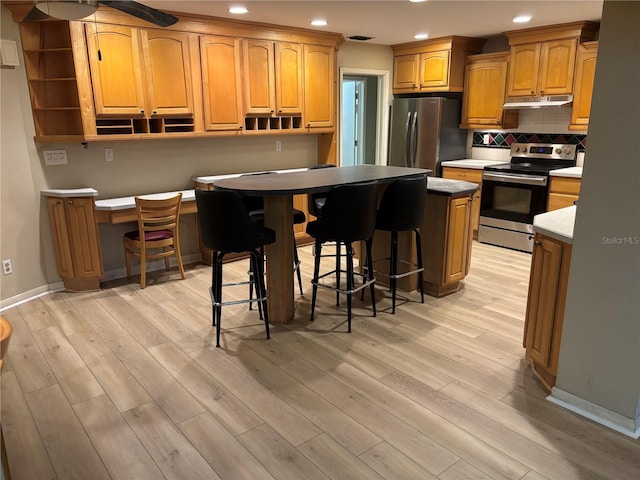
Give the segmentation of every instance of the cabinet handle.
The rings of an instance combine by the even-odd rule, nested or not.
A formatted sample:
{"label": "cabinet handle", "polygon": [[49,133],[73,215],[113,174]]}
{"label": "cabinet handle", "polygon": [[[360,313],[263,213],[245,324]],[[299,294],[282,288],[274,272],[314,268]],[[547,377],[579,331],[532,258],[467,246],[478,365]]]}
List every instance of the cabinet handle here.
{"label": "cabinet handle", "polygon": [[543,95],[544,94],[544,90],[540,90],[540,95]]}
{"label": "cabinet handle", "polygon": [[534,245],[537,246],[543,245],[542,244],[542,242],[538,240],[536,240],[535,242],[534,240]]}
{"label": "cabinet handle", "polygon": [[69,205],[73,205],[73,200],[69,200],[68,203]]}
{"label": "cabinet handle", "polygon": [[152,113],[153,115],[157,115],[157,111],[155,110],[153,110]]}
{"label": "cabinet handle", "polygon": [[535,92],[533,91],[535,90],[532,90],[530,91],[532,96],[533,96]]}
{"label": "cabinet handle", "polygon": [[142,108],[140,111],[141,114],[144,114],[145,112],[144,108],[143,110]]}

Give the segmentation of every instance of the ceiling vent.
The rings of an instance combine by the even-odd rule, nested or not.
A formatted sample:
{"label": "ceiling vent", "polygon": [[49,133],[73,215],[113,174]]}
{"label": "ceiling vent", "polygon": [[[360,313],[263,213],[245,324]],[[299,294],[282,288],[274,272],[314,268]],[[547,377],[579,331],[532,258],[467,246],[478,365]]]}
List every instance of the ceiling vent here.
{"label": "ceiling vent", "polygon": [[349,36],[348,39],[352,40],[365,41],[370,40],[374,37],[365,36],[361,35],[352,35],[354,36]]}

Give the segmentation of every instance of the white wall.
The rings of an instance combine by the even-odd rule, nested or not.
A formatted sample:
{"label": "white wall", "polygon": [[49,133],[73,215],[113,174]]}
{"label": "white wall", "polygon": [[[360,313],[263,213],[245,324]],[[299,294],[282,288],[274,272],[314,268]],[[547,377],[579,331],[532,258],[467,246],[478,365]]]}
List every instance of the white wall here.
{"label": "white wall", "polygon": [[605,1],[602,18],[588,141],[575,227],[572,258],[556,388],[553,397],[584,413],[593,414],[600,421],[609,422],[640,434],[640,200],[640,162],[636,142],[640,134],[640,33],[640,2],[623,2]]}

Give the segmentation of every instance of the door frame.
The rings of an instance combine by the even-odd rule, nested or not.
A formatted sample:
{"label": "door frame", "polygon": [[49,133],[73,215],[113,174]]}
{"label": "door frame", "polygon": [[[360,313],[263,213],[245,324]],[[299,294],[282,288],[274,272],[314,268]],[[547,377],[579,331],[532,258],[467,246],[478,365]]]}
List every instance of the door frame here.
{"label": "door frame", "polygon": [[376,130],[376,146],[375,165],[387,165],[388,147],[389,115],[390,99],[390,83],[389,85],[390,72],[386,70],[363,69],[359,68],[344,67],[340,67],[339,72],[339,104],[338,133],[339,137],[338,146],[338,165],[342,164],[342,119],[343,99],[342,88],[344,80],[344,76],[373,76],[377,77],[378,83],[377,106],[377,116],[378,120]]}

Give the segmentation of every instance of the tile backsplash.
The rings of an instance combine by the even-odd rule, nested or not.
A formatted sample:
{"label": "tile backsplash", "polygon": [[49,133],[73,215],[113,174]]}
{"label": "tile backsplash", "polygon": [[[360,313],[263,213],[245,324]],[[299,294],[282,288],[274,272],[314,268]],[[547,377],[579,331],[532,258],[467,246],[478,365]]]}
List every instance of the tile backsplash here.
{"label": "tile backsplash", "polygon": [[570,122],[571,109],[565,108],[543,108],[539,109],[520,110],[518,127],[510,130],[477,130],[473,131],[471,143],[471,158],[504,161],[510,161],[509,149],[511,144],[515,142],[542,143],[563,143],[576,145],[578,153],[577,163],[580,167],[583,163],[587,138],[587,134],[577,134],[567,129]]}

